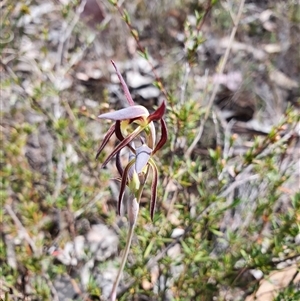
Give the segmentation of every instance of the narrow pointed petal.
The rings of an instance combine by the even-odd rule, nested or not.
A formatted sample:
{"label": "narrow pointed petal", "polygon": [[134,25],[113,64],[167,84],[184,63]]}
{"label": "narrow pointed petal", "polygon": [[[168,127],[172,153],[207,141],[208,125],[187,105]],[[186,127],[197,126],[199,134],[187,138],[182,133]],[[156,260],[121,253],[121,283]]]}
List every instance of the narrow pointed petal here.
{"label": "narrow pointed petal", "polygon": [[[116,121],[116,125],[115,132],[117,138],[121,141],[125,140],[124,139],[124,137],[121,130],[121,123],[120,121]],[[130,144],[128,144],[127,147],[129,147],[131,151],[135,154],[135,148],[133,144],[133,146]]]}
{"label": "narrow pointed petal", "polygon": [[122,178],[122,176],[124,171],[121,163],[120,157],[120,153],[119,151],[116,155],[116,166],[119,173]]}
{"label": "narrow pointed petal", "polygon": [[156,204],[157,194],[158,176],[158,170],[156,165],[152,159],[151,160],[150,158],[149,163],[152,168],[153,174],[153,178],[151,186],[151,195],[150,212],[151,219],[153,222],[154,213]]}
{"label": "narrow pointed petal", "polygon": [[116,136],[120,141],[124,140],[124,137],[121,131],[121,121],[117,120],[119,121],[116,121],[115,128],[115,132]]}
{"label": "narrow pointed petal", "polygon": [[116,71],[118,77],[120,81],[125,95],[128,102],[130,106],[134,106],[134,102],[132,98],[127,85],[124,80],[115,63],[112,59],[111,62],[113,65]]}
{"label": "narrow pointed petal", "polygon": [[164,120],[165,119],[162,119],[160,120],[161,124],[161,137],[153,152],[154,155],[159,149],[161,149],[166,142],[168,138],[168,132],[166,124]]}
{"label": "narrow pointed petal", "polygon": [[121,141],[113,151],[106,159],[103,163],[102,166],[102,168],[106,166],[106,165],[112,158],[114,156],[123,148],[126,146],[128,146],[132,140],[133,141],[136,138],[143,129],[142,127],[137,127],[133,132]]}
{"label": "narrow pointed petal", "polygon": [[166,103],[164,100],[161,105],[152,113],[148,116],[148,120],[149,122],[151,121],[155,121],[160,120],[163,116],[165,112],[166,108]]}
{"label": "narrow pointed petal", "polygon": [[136,149],[136,156],[135,169],[137,173],[138,174],[142,172],[144,168],[147,164],[151,156],[152,150],[153,149],[149,148],[146,144],[143,144],[143,145],[137,148]]}
{"label": "narrow pointed petal", "polygon": [[139,105],[136,105],[115,111],[102,114],[97,117],[101,119],[119,120],[134,119],[138,118],[142,116],[146,116],[145,117],[149,116],[149,111],[143,106]]}
{"label": "narrow pointed petal", "polygon": [[125,191],[128,175],[128,173],[132,165],[134,164],[135,160],[131,160],[127,165],[124,170],[121,182],[120,192],[118,202],[118,212],[119,216],[121,212],[121,206],[123,199]]}
{"label": "narrow pointed petal", "polygon": [[126,180],[125,173],[124,171],[121,183],[120,191],[119,195],[118,204],[118,215],[121,215],[121,206],[123,199],[125,191],[126,185]]}
{"label": "narrow pointed petal", "polygon": [[101,152],[104,148],[115,131],[115,124],[113,124],[108,131],[105,136],[99,148],[98,149],[96,156],[96,160],[98,158]]}

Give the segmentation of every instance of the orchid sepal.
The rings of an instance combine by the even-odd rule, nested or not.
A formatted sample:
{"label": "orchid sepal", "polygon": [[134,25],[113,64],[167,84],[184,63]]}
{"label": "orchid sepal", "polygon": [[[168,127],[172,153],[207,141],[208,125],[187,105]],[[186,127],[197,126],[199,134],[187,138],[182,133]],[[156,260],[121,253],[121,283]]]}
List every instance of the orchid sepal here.
{"label": "orchid sepal", "polygon": [[156,206],[157,194],[158,176],[158,169],[153,159],[151,157],[149,160],[149,165],[151,166],[153,174],[153,177],[151,187],[151,192],[150,211],[150,216],[152,221],[153,221],[155,208]]}
{"label": "orchid sepal", "polygon": [[153,156],[159,149],[161,149],[166,142],[168,138],[168,132],[166,124],[164,120],[165,119],[161,119],[160,121],[161,125],[161,137],[155,148],[153,152]]}
{"label": "orchid sepal", "polygon": [[140,105],[136,105],[132,106],[115,111],[102,114],[98,116],[98,118],[103,119],[107,119],[116,121],[117,120],[125,120],[136,119],[142,117],[146,117],[150,116],[149,111],[144,107]]}
{"label": "orchid sepal", "polygon": [[161,105],[152,113],[147,117],[149,118],[147,118],[149,122],[152,121],[156,121],[162,119],[163,115],[165,114],[166,108],[166,102],[164,101],[162,101]]}
{"label": "orchid sepal", "polygon": [[121,83],[122,87],[123,90],[126,98],[130,106],[134,106],[134,102],[129,91],[128,87],[123,78],[121,74],[116,66],[115,62],[112,59],[111,62],[113,65],[119,79]]}
{"label": "orchid sepal", "polygon": [[105,136],[96,154],[96,159],[97,159],[104,148],[107,144],[109,140],[115,131],[116,126],[117,125],[113,124],[108,131]]}
{"label": "orchid sepal", "polygon": [[122,140],[112,152],[106,159],[102,164],[101,168],[105,167],[110,160],[119,152],[120,152],[122,148],[129,145],[131,141],[133,141],[143,130],[143,128],[141,127],[137,127],[132,133]]}

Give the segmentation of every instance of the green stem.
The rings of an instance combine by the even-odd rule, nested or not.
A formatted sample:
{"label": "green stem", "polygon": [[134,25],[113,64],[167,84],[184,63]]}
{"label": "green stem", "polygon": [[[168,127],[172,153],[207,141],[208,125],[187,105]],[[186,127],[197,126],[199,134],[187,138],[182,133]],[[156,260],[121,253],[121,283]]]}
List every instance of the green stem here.
{"label": "green stem", "polygon": [[132,223],[134,224],[130,224],[127,238],[126,245],[123,255],[120,268],[119,269],[117,277],[114,283],[110,297],[110,299],[111,301],[115,301],[116,299],[117,294],[117,290],[121,277],[123,271],[126,263],[130,248],[133,236],[135,225],[137,223]]}

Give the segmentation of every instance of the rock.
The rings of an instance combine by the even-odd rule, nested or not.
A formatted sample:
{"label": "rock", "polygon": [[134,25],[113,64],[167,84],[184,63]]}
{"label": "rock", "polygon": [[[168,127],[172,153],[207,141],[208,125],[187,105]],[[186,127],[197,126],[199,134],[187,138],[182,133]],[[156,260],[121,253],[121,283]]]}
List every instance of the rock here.
{"label": "rock", "polygon": [[105,225],[101,224],[96,224],[98,225],[92,225],[91,230],[88,232],[87,237],[87,243],[91,252],[95,254],[95,259],[99,261],[103,261],[105,260],[117,252],[118,245],[119,241],[118,237],[114,231],[110,229]]}
{"label": "rock", "polygon": [[80,299],[75,297],[78,295],[77,294],[71,281],[71,278],[65,275],[58,275],[53,283],[56,290],[60,301],[68,301],[73,300],[75,301]]}
{"label": "rock", "polygon": [[129,87],[135,89],[152,84],[153,80],[151,77],[146,76],[142,76],[139,72],[133,71],[127,71],[126,75],[127,79],[126,81]]}
{"label": "rock", "polygon": [[150,86],[137,90],[137,94],[139,94],[142,98],[146,100],[149,99],[158,98],[160,94],[160,93],[159,89],[154,86]]}

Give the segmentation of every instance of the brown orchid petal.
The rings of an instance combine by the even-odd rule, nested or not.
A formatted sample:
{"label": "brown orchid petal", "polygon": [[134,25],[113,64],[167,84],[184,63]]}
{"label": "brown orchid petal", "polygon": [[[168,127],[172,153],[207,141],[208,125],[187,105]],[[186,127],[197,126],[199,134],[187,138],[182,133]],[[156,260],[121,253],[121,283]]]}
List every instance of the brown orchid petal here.
{"label": "brown orchid petal", "polygon": [[126,146],[128,146],[132,140],[133,141],[143,130],[143,128],[141,127],[137,127],[133,132],[121,141],[113,151],[106,159],[103,163],[101,167],[105,167],[106,165],[112,158],[114,156],[123,148]]}
{"label": "brown orchid petal", "polygon": [[150,157],[149,164],[152,168],[153,173],[153,177],[151,187],[151,195],[150,212],[151,219],[153,222],[154,213],[156,204],[157,194],[158,176],[158,170],[156,164]]}
{"label": "brown orchid petal", "polygon": [[149,111],[144,107],[140,105],[136,105],[115,111],[102,114],[98,116],[98,118],[103,119],[117,120],[136,119],[143,116],[145,117],[149,116]]}
{"label": "brown orchid petal", "polygon": [[118,77],[120,81],[125,95],[128,102],[130,106],[134,106],[134,102],[132,98],[127,85],[124,80],[115,63],[112,59],[111,62],[113,65],[116,71]]}
{"label": "brown orchid petal", "polygon": [[160,120],[161,124],[161,137],[154,150],[153,153],[154,154],[160,149],[161,149],[166,142],[168,138],[168,132],[166,124],[164,120],[165,119],[162,119]]}
{"label": "brown orchid petal", "polygon": [[[121,130],[121,123],[120,121],[116,121],[116,125],[115,132],[117,138],[121,141],[125,140],[124,139],[124,137]],[[130,144],[126,146],[129,147],[132,152],[135,153],[135,151],[134,146],[133,148]]]}
{"label": "brown orchid petal", "polygon": [[147,117],[149,118],[147,118],[149,122],[151,121],[155,121],[160,120],[163,116],[165,112],[166,108],[166,103],[164,100],[161,105],[152,113]]}
{"label": "brown orchid petal", "polygon": [[121,121],[117,120],[115,126],[116,124],[115,128],[115,132],[116,136],[120,141],[124,140],[124,137],[121,130]]}
{"label": "brown orchid petal", "polygon": [[115,124],[113,124],[107,132],[98,150],[96,155],[96,159],[98,158],[101,152],[104,148],[115,131]]}
{"label": "brown orchid petal", "polygon": [[120,192],[118,202],[118,214],[120,215],[121,210],[121,206],[124,195],[127,182],[128,174],[128,173],[130,169],[133,165],[135,161],[134,159],[130,161],[125,168],[124,171],[121,182]]}
{"label": "brown orchid petal", "polygon": [[135,170],[139,175],[143,170],[146,165],[147,165],[150,158],[151,157],[152,149],[150,148],[145,144],[143,144],[143,145],[137,148],[136,149],[136,159],[135,166]]}
{"label": "brown orchid petal", "polygon": [[124,171],[121,163],[120,157],[120,153],[119,151],[116,155],[116,166],[119,173],[122,178],[122,176]]}

